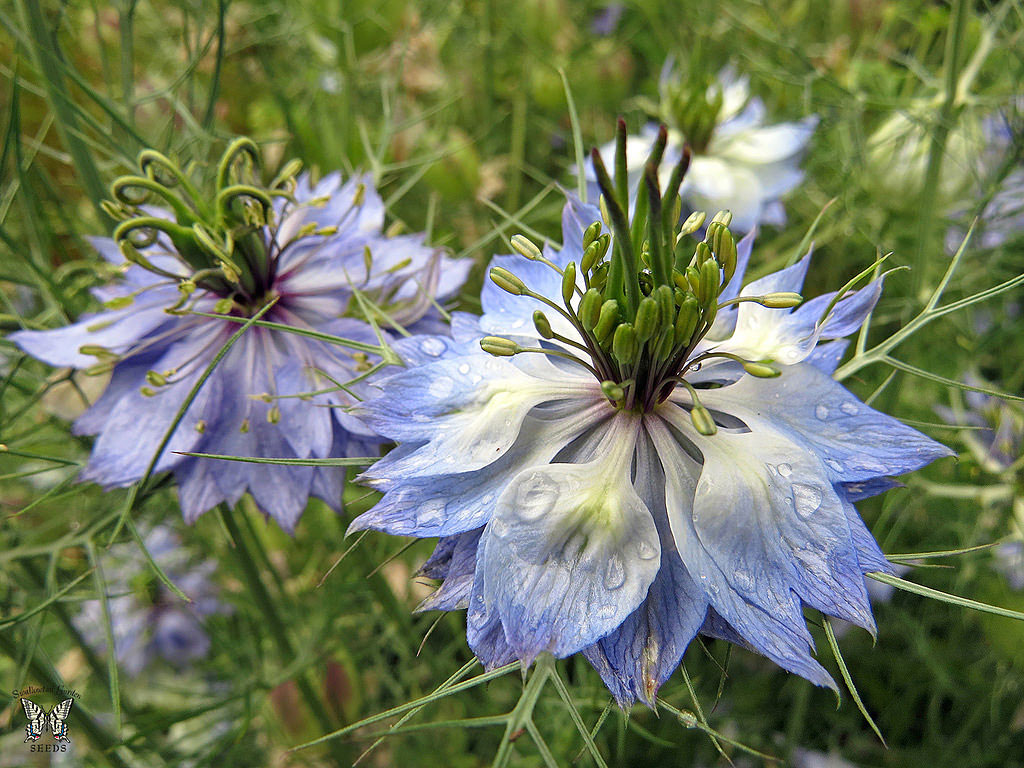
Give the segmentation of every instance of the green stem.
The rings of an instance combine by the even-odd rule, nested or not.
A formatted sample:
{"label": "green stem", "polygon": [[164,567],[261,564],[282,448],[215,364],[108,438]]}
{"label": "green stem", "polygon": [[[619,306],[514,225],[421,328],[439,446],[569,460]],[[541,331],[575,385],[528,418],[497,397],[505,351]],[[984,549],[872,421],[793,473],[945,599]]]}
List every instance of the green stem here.
{"label": "green stem", "polygon": [[534,709],[545,684],[554,671],[554,657],[550,654],[545,652],[538,656],[535,665],[534,671],[527,681],[521,696],[508,718],[504,735],[491,768],[498,768],[507,764],[511,756],[513,743],[516,735],[525,729],[532,719]]}
{"label": "green stem", "polygon": [[[256,560],[239,527],[230,508],[223,504],[218,508],[232,543],[235,556],[242,570],[251,595],[265,618],[269,632],[278,648],[279,654],[289,662],[295,659],[296,654],[294,645],[289,637],[284,624],[256,566]],[[322,729],[326,732],[334,730],[335,726],[329,713],[310,680],[308,670],[296,677],[296,684],[308,707]],[[339,766],[347,761],[339,744],[332,743],[331,747]]]}

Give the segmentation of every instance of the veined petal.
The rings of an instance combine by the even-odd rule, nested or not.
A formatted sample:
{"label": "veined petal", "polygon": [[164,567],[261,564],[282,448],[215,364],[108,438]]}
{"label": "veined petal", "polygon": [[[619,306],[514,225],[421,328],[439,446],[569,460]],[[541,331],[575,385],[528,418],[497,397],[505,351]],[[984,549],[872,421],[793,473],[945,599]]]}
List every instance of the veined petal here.
{"label": "veined petal", "polygon": [[477,566],[486,606],[497,610],[509,644],[526,664],[544,650],[563,657],[579,651],[611,632],[642,602],[659,568],[660,542],[652,515],[633,488],[629,477],[638,427],[637,416],[620,415],[606,427],[603,455],[585,464],[555,464],[523,471],[508,485],[482,538],[484,549]]}
{"label": "veined petal", "polygon": [[940,457],[952,455],[949,449],[893,418],[874,410],[861,402],[840,384],[811,365],[786,366],[779,378],[761,379],[746,375],[732,385],[702,392],[702,401],[708,407],[738,417],[754,431],[782,433],[819,457],[833,482],[860,482],[883,476],[898,475],[918,469]]}

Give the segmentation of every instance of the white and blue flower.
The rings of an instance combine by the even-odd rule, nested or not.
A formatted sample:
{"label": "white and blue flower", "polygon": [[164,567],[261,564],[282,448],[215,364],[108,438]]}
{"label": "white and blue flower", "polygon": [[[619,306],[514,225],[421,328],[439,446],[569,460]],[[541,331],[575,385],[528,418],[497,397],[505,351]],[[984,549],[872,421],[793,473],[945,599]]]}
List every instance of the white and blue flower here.
{"label": "white and blue flower", "polygon": [[834,684],[816,659],[802,610],[807,606],[875,631],[864,574],[892,569],[856,511],[854,502],[892,487],[892,478],[950,454],[944,446],[864,404],[831,377],[851,333],[860,326],[880,295],[880,280],[841,298],[829,293],[794,309],[811,257],[741,288],[753,236],[734,242],[724,215],[710,223],[703,243],[684,235],[701,229],[702,216],[676,223],[678,175],[661,199],[656,162],[645,173],[654,212],[632,248],[626,210],[603,169],[604,213],[571,197],[564,208],[561,250],[513,239],[521,255],[497,256],[482,294],[483,316],[454,315],[451,336],[414,336],[395,345],[408,367],[380,382],[381,394],[360,406],[366,421],[398,446],[361,476],[384,496],[354,523],[351,530],[373,529],[397,535],[441,538],[421,573],[443,581],[423,609],[468,609],[467,636],[473,651],[489,668],[517,658],[527,664],[543,651],[562,657],[584,652],[621,704],[653,699],[699,631],[741,644],[820,685]]}
{"label": "white and blue flower", "polygon": [[[676,72],[670,59],[663,68],[660,81],[660,103],[656,114],[669,128],[662,185],[667,184],[669,170],[681,155],[685,143],[692,153],[691,164],[680,192],[686,209],[710,211],[729,210],[733,216],[731,228],[743,233],[751,231],[759,224],[784,224],[786,217],[781,198],[796,187],[804,177],[800,162],[818,121],[814,115],[795,122],[766,124],[767,111],[762,99],[750,96],[749,79],[726,67],[712,82],[686,80]],[[639,135],[629,137],[627,165],[633,184],[641,179],[645,161],[657,139],[658,125],[650,122]],[[588,172],[594,201],[597,196],[597,184],[591,168]],[[600,150],[608,157],[615,151],[612,141]]]}
{"label": "white and blue flower", "polygon": [[[375,307],[377,323],[410,325],[434,314],[434,301],[455,294],[469,266],[454,262],[424,243],[423,235],[383,236],[384,204],[367,177],[342,178],[335,172],[314,184],[307,175],[290,175],[267,187],[253,185],[239,166],[257,150],[242,139],[225,154],[216,193],[205,198],[171,162],[154,152],[142,153],[142,175],[119,179],[113,187],[123,221],[113,239],[95,238],[91,242],[121,278],[93,292],[109,308],[56,330],[16,332],[10,338],[24,351],[48,364],[112,373],[104,394],[75,423],[75,433],[98,436],[81,479],[121,488],[139,481],[194,384],[243,321],[276,299],[261,320],[347,339],[370,350],[380,342],[365,318],[364,307]],[[236,342],[198,393],[156,465],[155,472],[174,472],[184,517],[189,522],[222,501],[234,505],[247,490],[263,510],[291,532],[312,494],[340,509],[344,471],[342,467],[271,466],[185,457],[184,452],[295,459],[367,455],[380,442],[370,429],[345,412],[365,383],[339,386],[358,378],[375,362],[363,351],[277,329],[253,326]],[[140,205],[144,195],[169,206],[167,210]],[[225,320],[197,314],[225,314]]]}

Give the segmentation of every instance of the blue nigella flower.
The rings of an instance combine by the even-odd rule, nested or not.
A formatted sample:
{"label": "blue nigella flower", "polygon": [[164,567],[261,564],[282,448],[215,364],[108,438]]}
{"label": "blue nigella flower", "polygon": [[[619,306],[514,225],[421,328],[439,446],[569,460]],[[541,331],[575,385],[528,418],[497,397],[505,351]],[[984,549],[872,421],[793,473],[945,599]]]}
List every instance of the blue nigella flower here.
{"label": "blue nigella flower", "polygon": [[[681,156],[686,144],[693,156],[680,192],[685,210],[729,210],[733,216],[730,228],[747,233],[760,224],[784,224],[786,211],[779,199],[798,185],[804,177],[799,162],[819,120],[814,115],[795,122],[766,125],[766,107],[759,98],[750,96],[748,78],[739,76],[732,68],[726,68],[715,79],[685,78],[677,74],[671,58],[663,67],[660,83],[660,105],[649,107],[669,128],[661,185],[667,185],[671,167]],[[631,183],[636,183],[642,178],[645,161],[658,137],[658,125],[650,122],[639,135],[631,136],[626,161]],[[595,200],[599,192],[592,168],[588,168],[591,195]],[[616,145],[612,142],[600,149],[607,157]]]}
{"label": "blue nigella flower", "polygon": [[361,477],[385,495],[351,527],[441,540],[421,573],[444,581],[423,609],[468,609],[467,636],[473,651],[489,668],[517,658],[528,664],[543,651],[562,657],[583,652],[622,705],[640,699],[650,704],[698,631],[741,644],[820,685],[834,684],[815,658],[802,612],[805,605],[874,631],[864,573],[892,570],[854,508],[854,502],[892,487],[889,477],[914,470],[950,451],[862,402],[831,378],[851,333],[860,326],[880,295],[880,280],[843,297],[828,293],[798,306],[810,257],[741,288],[753,236],[735,243],[725,213],[710,223],[703,242],[687,236],[703,226],[703,214],[679,223],[680,165],[662,197],[657,164],[666,139],[663,131],[643,178],[651,215],[630,230],[628,208],[595,152],[604,211],[570,197],[564,211],[561,250],[513,238],[520,255],[496,256],[482,296],[483,317],[454,316],[451,335],[404,339],[395,346],[409,367],[379,382],[381,395],[361,405],[369,424],[399,445]]}
{"label": "blue nigella flower", "polygon": [[[56,331],[20,331],[10,337],[26,352],[50,364],[112,374],[103,396],[74,423],[76,433],[98,435],[81,479],[119,488],[139,481],[184,400],[209,363],[245,319],[276,299],[261,320],[342,337],[352,342],[348,347],[267,327],[251,327],[231,349],[197,395],[154,469],[174,472],[185,519],[190,522],[221,501],[234,505],[245,491],[286,530],[292,531],[311,494],[339,509],[345,472],[342,467],[273,466],[186,457],[179,452],[290,458],[365,455],[379,440],[371,430],[343,410],[366,385],[357,381],[346,390],[339,387],[365,374],[375,361],[366,354],[380,343],[363,316],[368,310],[381,325],[428,322],[436,301],[455,294],[469,267],[426,245],[422,235],[383,236],[384,204],[366,176],[344,180],[336,172],[315,183],[291,164],[269,187],[254,182],[245,162],[259,157],[254,144],[239,139],[221,160],[215,193],[205,198],[185,175],[160,154],[148,150],[139,157],[143,175],[120,178],[111,189],[121,206],[109,208],[124,219],[113,239],[97,238],[91,241],[121,279],[93,292],[109,308]],[[145,198],[159,198],[168,210],[141,205]],[[195,313],[222,313],[231,319],[210,318]]]}
{"label": "blue nigella flower", "polygon": [[[210,639],[202,625],[206,617],[228,610],[218,598],[218,590],[212,579],[216,565],[211,561],[196,562],[181,546],[180,537],[168,526],[156,526],[142,536],[148,551],[172,581],[193,600],[187,604],[174,595],[156,579],[137,545],[133,543],[117,544],[105,551],[101,563],[106,583],[107,604],[118,667],[125,674],[135,677],[157,659],[162,659],[176,667],[185,667],[206,656],[210,647]],[[86,641],[100,653],[106,653],[106,623],[101,600],[87,601],[73,621]]]}

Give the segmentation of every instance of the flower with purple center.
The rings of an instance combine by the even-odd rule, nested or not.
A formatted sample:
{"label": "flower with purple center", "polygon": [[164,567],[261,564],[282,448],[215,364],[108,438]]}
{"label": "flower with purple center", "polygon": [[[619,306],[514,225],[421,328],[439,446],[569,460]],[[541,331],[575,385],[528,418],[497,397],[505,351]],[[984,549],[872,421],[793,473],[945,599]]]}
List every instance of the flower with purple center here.
{"label": "flower with purple center", "polygon": [[[812,654],[812,640],[802,613],[805,605],[875,631],[864,574],[893,571],[854,508],[854,502],[892,487],[891,478],[950,454],[944,446],[864,404],[831,377],[847,343],[841,339],[858,329],[880,296],[881,280],[846,295],[825,294],[803,304],[799,294],[811,257],[741,287],[753,236],[735,242],[725,213],[714,218],[701,242],[689,236],[702,228],[703,214],[680,223],[682,164],[675,166],[663,197],[657,168],[667,138],[662,131],[639,190],[649,215],[630,223],[627,204],[596,153],[592,156],[602,190],[601,210],[570,197],[564,209],[561,250],[515,237],[516,255],[496,257],[482,294],[483,316],[455,315],[451,337],[414,337],[395,344],[409,368],[379,381],[380,395],[360,405],[367,422],[398,445],[361,477],[385,495],[351,529],[374,529],[402,536],[441,537],[422,574],[444,580],[422,609],[467,609],[467,641],[488,668],[517,659],[527,664],[544,651],[560,658],[583,652],[623,706],[639,699],[650,704],[699,631],[741,644],[820,685],[835,685]],[[624,132],[618,146],[618,160],[626,153]]]}
{"label": "flower with purple center", "polygon": [[[119,670],[134,678],[159,657],[177,668],[183,668],[206,656],[210,648],[210,640],[203,625],[204,618],[228,610],[217,598],[218,590],[212,580],[216,565],[211,561],[195,562],[181,545],[180,537],[170,528],[161,524],[143,535],[145,546],[154,560],[175,584],[192,599],[192,603],[186,603],[174,595],[157,580],[135,542],[115,545],[105,552],[100,565],[104,573],[111,631]],[[87,601],[73,622],[88,644],[102,654],[106,651],[106,621],[101,600]]]}
{"label": "flower with purple center", "polygon": [[[660,83],[660,105],[648,106],[669,128],[662,185],[667,184],[670,169],[688,145],[693,157],[680,192],[685,213],[694,210],[729,210],[733,216],[731,228],[740,232],[750,232],[759,224],[784,224],[786,211],[779,199],[796,187],[804,177],[799,163],[818,121],[815,115],[796,122],[766,125],[766,107],[759,98],[750,96],[749,80],[727,67],[715,79],[687,78],[678,75],[670,58],[663,67]],[[638,136],[631,136],[626,162],[630,182],[636,184],[642,177],[646,157],[657,141],[658,125],[650,122]],[[593,169],[588,167],[591,195],[595,200],[599,193]],[[615,143],[611,142],[600,150],[607,155],[614,151]]]}
{"label": "flower with purple center", "polygon": [[[205,380],[153,469],[175,473],[183,515],[189,523],[220,502],[236,503],[245,491],[287,531],[293,530],[311,494],[340,509],[344,467],[274,466],[183,456],[183,452],[296,459],[365,455],[380,441],[371,430],[345,411],[366,385],[361,380],[376,362],[373,352],[386,353],[366,317],[381,325],[424,323],[435,310],[434,302],[456,293],[469,265],[451,261],[417,235],[383,236],[384,204],[366,176],[343,180],[336,172],[315,183],[292,162],[267,186],[257,180],[259,152],[253,143],[243,138],[232,144],[220,162],[213,194],[205,195],[169,159],[149,149],[140,156],[141,174],[119,178],[111,188],[117,204],[107,208],[122,219],[112,238],[91,241],[120,279],[93,292],[108,308],[55,331],[19,331],[10,337],[26,352],[50,364],[112,374],[104,394],[74,423],[76,433],[98,435],[82,479],[120,488],[139,481],[194,385],[243,322],[270,305],[259,321],[276,325],[249,327]],[[322,336],[300,335],[279,326]]]}

